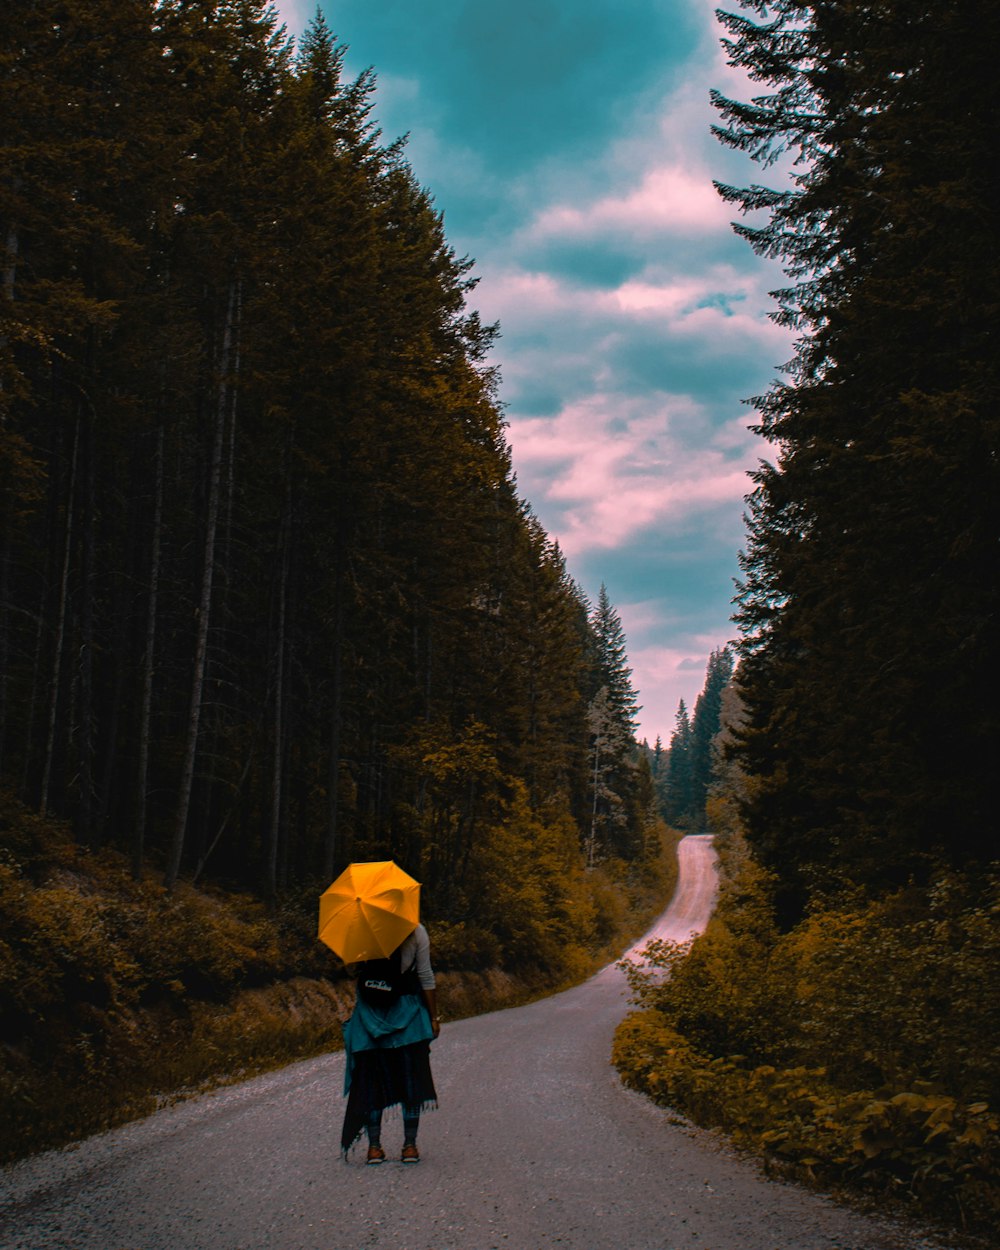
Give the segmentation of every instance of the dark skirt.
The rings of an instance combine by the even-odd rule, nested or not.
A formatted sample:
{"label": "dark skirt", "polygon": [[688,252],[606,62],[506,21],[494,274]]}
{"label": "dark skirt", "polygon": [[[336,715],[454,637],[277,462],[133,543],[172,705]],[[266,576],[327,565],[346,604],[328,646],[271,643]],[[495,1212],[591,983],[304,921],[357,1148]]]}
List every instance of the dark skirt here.
{"label": "dark skirt", "polygon": [[341,1148],[345,1154],[360,1136],[372,1111],[385,1109],[397,1105],[407,1108],[429,1109],[436,1106],[437,1098],[430,1066],[430,1042],[422,1041],[395,1048],[381,1048],[356,1052],[341,1139]]}

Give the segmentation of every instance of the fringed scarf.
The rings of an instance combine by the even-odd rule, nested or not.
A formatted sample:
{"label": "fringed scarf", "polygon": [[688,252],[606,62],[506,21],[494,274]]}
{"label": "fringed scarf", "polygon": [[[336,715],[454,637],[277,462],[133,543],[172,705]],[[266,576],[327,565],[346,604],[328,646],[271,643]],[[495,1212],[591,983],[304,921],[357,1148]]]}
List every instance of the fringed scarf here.
{"label": "fringed scarf", "polygon": [[346,1058],[345,1071],[345,1092],[348,1098],[341,1138],[341,1147],[344,1157],[363,1132],[370,1112],[397,1106],[427,1110],[437,1108],[437,1098],[430,1067],[430,1042],[434,1035],[429,1016],[421,996],[404,995],[384,1013],[359,1000],[352,1016],[344,1028]]}

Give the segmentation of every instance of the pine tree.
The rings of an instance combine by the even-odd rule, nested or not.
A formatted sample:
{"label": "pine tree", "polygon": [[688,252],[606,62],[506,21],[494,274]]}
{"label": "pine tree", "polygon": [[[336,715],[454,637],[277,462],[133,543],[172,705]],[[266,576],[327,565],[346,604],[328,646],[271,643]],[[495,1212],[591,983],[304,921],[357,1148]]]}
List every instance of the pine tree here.
{"label": "pine tree", "polygon": [[602,583],[596,604],[590,614],[591,681],[598,686],[589,703],[588,713],[591,729],[591,748],[595,758],[601,760],[600,781],[595,780],[593,790],[597,809],[607,828],[606,842],[613,853],[630,860],[640,855],[643,842],[643,818],[638,805],[636,768],[638,751],[634,736],[639,707],[627,660],[627,642],[620,618],[610,600],[606,587]]}
{"label": "pine tree", "polygon": [[696,701],[690,729],[690,773],[689,810],[700,828],[704,827],[706,798],[712,775],[712,744],[719,731],[722,698],[723,692],[732,677],[733,659],[730,650],[725,647],[711,653],[706,670],[705,684]]}
{"label": "pine tree", "polygon": [[756,472],[739,615],[743,635],[740,686],[748,709],[741,758],[755,780],[746,812],[757,852],[784,877],[791,917],[815,887],[828,888],[846,877],[873,889],[928,873],[941,859],[953,863],[995,856],[988,743],[997,740],[997,704],[987,693],[998,634],[998,460],[997,255],[996,133],[992,54],[1000,29],[998,13],[991,4],[890,0],[862,5],[748,2],[742,15],[724,14],[730,57],[767,90],[748,105],[716,96],[722,141],[767,165],[787,150],[798,158],[795,176],[786,188],[721,188],[727,201],[769,213],[766,224],[736,227],[760,253],[782,259],[793,283],[778,294],[778,320],[801,333],[789,379],[758,400],[761,433],[776,447],[777,459]]}
{"label": "pine tree", "polygon": [[[471,261],[455,255],[429,193],[417,183],[399,142],[384,143],[372,119],[373,74],[343,80],[344,50],[318,14],[296,56],[264,0],[41,0],[0,9],[0,89],[12,122],[0,134],[0,383],[3,528],[0,534],[0,771],[36,804],[75,821],[81,837],[131,850],[132,872],[223,879],[274,896],[354,858],[400,855],[422,876],[428,897],[474,927],[498,908],[476,897],[475,882],[493,882],[504,854],[573,880],[597,799],[599,854],[636,859],[648,847],[648,776],[635,763],[633,695],[619,620],[606,598],[594,629],[561,553],[517,495],[489,347],[496,330],[470,311]],[[586,712],[596,693],[598,652],[614,694],[597,729],[596,787]]]}
{"label": "pine tree", "polygon": [[712,743],[712,772],[706,804],[706,825],[714,833],[734,832],[741,828],[741,810],[745,808],[749,798],[748,781],[734,750],[737,739],[745,725],[745,710],[736,681],[732,681],[722,690],[720,712],[720,727]]}
{"label": "pine tree", "polygon": [[679,703],[667,754],[664,812],[667,821],[675,827],[686,827],[691,818],[693,802],[693,756],[691,723],[685,703],[682,698]]}
{"label": "pine tree", "polygon": [[634,730],[640,708],[631,680],[632,671],[627,662],[627,642],[619,615],[610,600],[606,586],[602,583],[596,605],[590,614],[590,626],[593,639],[593,652],[594,680],[598,688],[606,687],[610,704],[624,729],[631,734]]}
{"label": "pine tree", "polygon": [[587,724],[590,738],[591,806],[588,831],[585,840],[587,863],[590,868],[608,854],[619,854],[628,843],[628,812],[626,786],[622,785],[623,766],[628,758],[630,742],[623,731],[618,711],[613,702],[608,688],[603,686],[588,705]]}

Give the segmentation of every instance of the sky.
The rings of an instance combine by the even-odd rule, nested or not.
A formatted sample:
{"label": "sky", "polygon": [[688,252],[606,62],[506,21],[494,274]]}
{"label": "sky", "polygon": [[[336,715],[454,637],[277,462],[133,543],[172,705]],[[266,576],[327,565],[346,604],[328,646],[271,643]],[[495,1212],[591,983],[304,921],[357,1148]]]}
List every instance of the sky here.
{"label": "sky", "polygon": [[[747,100],[754,92],[726,62],[711,0],[381,0],[321,0],[320,7],[338,42],[347,45],[347,73],[373,68],[377,77],[374,118],[387,141],[408,133],[408,161],[444,216],[446,236],[458,255],[474,258],[479,283],[469,299],[485,321],[501,323],[494,355],[519,491],[565,554],[569,571],[593,604],[603,582],[622,622],[639,703],[639,738],[669,740],[680,699],[691,709],[701,689],[709,654],[735,637],[732,615],[749,472],[771,450],[747,429],[755,417],[745,398],[765,392],[792,354],[791,339],[767,317],[783,275],[731,232],[734,209],[716,194],[712,179],[744,185],[763,179],[755,166],[714,139],[710,88]],[[276,7],[290,34],[299,36],[316,9],[316,0],[280,0]]]}

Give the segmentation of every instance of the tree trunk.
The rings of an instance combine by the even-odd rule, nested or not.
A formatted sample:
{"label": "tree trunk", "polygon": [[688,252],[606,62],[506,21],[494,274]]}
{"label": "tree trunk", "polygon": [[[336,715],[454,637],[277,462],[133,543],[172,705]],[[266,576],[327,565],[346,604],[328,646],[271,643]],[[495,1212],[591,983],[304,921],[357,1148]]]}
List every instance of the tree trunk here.
{"label": "tree trunk", "polygon": [[335,558],[335,597],[333,631],[331,727],[327,792],[327,834],[324,847],[323,866],[324,880],[333,880],[338,848],[339,786],[343,708],[342,688],[345,576],[345,538],[342,527],[338,527]]}
{"label": "tree trunk", "polygon": [[[19,252],[19,238],[16,226],[12,224],[8,228],[5,241],[2,277],[2,297],[5,302],[13,302],[14,298],[16,271]],[[20,186],[20,179],[16,182]],[[0,341],[5,343],[6,339]]]}
{"label": "tree trunk", "polygon": [[[0,270],[0,300],[5,303],[13,303],[15,295],[15,283],[19,252],[19,237],[16,225],[12,223],[8,225],[4,244],[2,266]],[[0,432],[6,424],[6,404],[0,404]],[[4,334],[0,332],[0,352],[7,348],[10,339]],[[13,183],[15,188],[19,190],[21,185],[21,179],[14,179]],[[0,392],[3,392],[3,380],[0,376]]]}
{"label": "tree trunk", "polygon": [[199,856],[195,869],[192,875],[192,883],[196,883],[202,874],[207,864],[208,859],[218,844],[235,813],[243,795],[244,787],[254,759],[255,753],[253,747],[248,753],[231,805],[219,824],[211,843],[207,845]]}
{"label": "tree trunk", "polygon": [[136,777],[135,815],[132,840],[131,868],[134,879],[141,879],[143,865],[147,816],[147,798],[151,724],[161,551],[164,481],[165,427],[161,416],[157,435],[154,476],[154,497],[152,527],[150,541],[150,567],[146,611],[145,648],[143,657],[139,727],[139,744]]}
{"label": "tree trunk", "polygon": [[[10,667],[10,616],[8,606],[10,602],[10,575],[13,505],[8,494],[4,501],[3,531],[4,537],[2,556],[0,556],[0,774],[2,774],[5,755],[8,686]],[[13,303],[19,241],[16,229],[12,223],[8,228],[5,241],[0,296],[5,303]],[[0,431],[5,423],[5,405],[0,403]],[[6,347],[8,339],[0,333],[0,350]],[[4,386],[0,377],[0,392]]]}
{"label": "tree trunk", "polygon": [[80,573],[80,642],[77,661],[79,690],[79,721],[76,729],[78,790],[79,794],[76,825],[78,842],[93,847],[94,781],[94,705],[93,690],[94,616],[93,588],[94,584],[95,474],[95,424],[93,414],[89,412],[84,425],[85,436],[82,447],[82,475]]}
{"label": "tree trunk", "polygon": [[178,800],[164,883],[168,891],[173,889],[180,871],[192,794],[207,656],[220,502],[222,457],[230,393],[233,382],[230,372],[236,333],[239,283],[234,279],[230,284],[219,365],[219,377],[209,470],[200,595],[197,617],[194,663],[183,760],[178,791]]}
{"label": "tree trunk", "polygon": [[272,900],[277,896],[278,876],[278,859],[281,829],[284,751],[285,651],[286,646],[285,629],[291,531],[291,484],[286,467],[286,489],[285,512],[281,528],[281,559],[277,592],[276,655],[273,710],[273,745],[271,779],[270,812],[266,868],[266,894]]}
{"label": "tree trunk", "polygon": [[4,775],[5,751],[8,709],[8,685],[10,678],[10,578],[12,531],[12,506],[9,496],[4,499],[3,510],[3,542],[0,554],[0,776]]}
{"label": "tree trunk", "polygon": [[597,829],[598,795],[599,791],[599,768],[601,739],[599,733],[595,734],[594,751],[593,790],[591,816],[589,836],[587,840],[587,867],[591,869],[595,868],[595,860]]}
{"label": "tree trunk", "polygon": [[74,525],[76,501],[76,485],[80,435],[79,415],[74,432],[63,537],[64,547],[59,587],[48,698],[45,745],[39,800],[39,815],[44,818],[48,814],[62,670],[62,663],[68,606],[69,576],[74,538]]}

